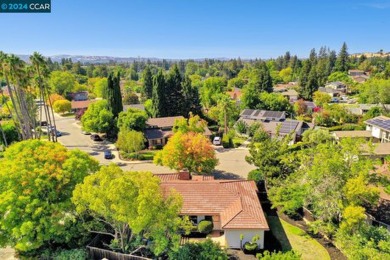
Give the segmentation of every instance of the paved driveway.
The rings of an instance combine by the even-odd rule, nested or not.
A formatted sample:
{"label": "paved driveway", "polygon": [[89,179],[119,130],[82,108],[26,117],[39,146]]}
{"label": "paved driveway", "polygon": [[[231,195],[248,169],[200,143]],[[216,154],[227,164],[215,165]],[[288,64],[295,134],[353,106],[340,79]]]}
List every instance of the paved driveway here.
{"label": "paved driveway", "polygon": [[[112,162],[117,163],[125,170],[142,171],[150,171],[154,173],[170,173],[175,171],[168,168],[167,167],[157,166],[150,162],[129,162],[121,161],[113,144],[102,142],[95,142],[91,140],[89,135],[83,135],[81,132],[81,127],[74,118],[67,118],[56,116],[56,121],[57,129],[63,133],[63,136],[58,137],[58,141],[69,149],[79,149],[88,153],[98,160],[101,164],[106,165]],[[249,171],[256,168],[253,166],[248,164],[245,160],[245,156],[249,154],[248,150],[245,148],[231,149],[225,149],[221,147],[216,147],[217,158],[219,159],[219,164],[216,168],[216,177],[221,178],[246,178]],[[114,159],[110,160],[104,159],[103,151],[106,149],[110,149],[115,157]]]}

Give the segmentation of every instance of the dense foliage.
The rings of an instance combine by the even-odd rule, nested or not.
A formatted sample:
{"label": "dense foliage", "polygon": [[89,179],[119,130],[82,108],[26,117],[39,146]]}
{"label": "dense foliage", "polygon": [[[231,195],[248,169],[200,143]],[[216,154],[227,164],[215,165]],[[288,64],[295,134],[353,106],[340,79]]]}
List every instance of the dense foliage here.
{"label": "dense foliage", "polygon": [[14,144],[8,148],[4,154],[4,158],[0,163],[0,214],[4,217],[0,218],[0,244],[3,246],[10,245],[20,252],[33,254],[39,251],[56,245],[77,246],[78,239],[84,235],[84,227],[75,212],[75,208],[71,202],[72,191],[77,184],[82,182],[85,177],[98,169],[98,163],[85,153],[78,150],[67,151],[61,144],[44,141],[30,140]]}

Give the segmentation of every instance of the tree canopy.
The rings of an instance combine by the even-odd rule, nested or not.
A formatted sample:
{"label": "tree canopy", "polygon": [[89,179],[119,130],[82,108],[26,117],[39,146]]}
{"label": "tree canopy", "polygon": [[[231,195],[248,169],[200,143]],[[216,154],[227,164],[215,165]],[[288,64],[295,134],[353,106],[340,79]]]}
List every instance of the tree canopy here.
{"label": "tree canopy", "polygon": [[54,244],[60,244],[77,245],[77,239],[82,235],[84,230],[74,211],[71,199],[72,192],[75,186],[83,181],[84,177],[98,170],[98,163],[87,154],[78,150],[69,151],[58,143],[34,140],[29,140],[17,143],[9,147],[4,153],[4,159],[0,161],[0,214],[4,217],[0,218],[0,246],[13,246],[17,251],[25,253],[47,248]]}
{"label": "tree canopy", "polygon": [[101,100],[90,104],[88,108],[81,118],[82,126],[85,131],[95,132],[102,133],[106,133],[112,129],[113,119],[113,114],[108,108],[108,104],[106,100]]}
{"label": "tree canopy", "polygon": [[209,173],[214,169],[218,162],[213,148],[209,139],[202,134],[193,132],[184,133],[176,132],[168,141],[168,143],[164,146],[163,150],[157,153],[154,158],[154,163],[158,165],[163,165],[179,171],[187,168],[190,173],[198,173],[200,174]]}
{"label": "tree canopy", "polygon": [[[96,173],[85,178],[83,183],[78,185],[74,190],[72,200],[75,205],[78,212],[90,215],[95,219],[107,225],[107,229],[97,231],[112,235],[113,240],[110,247],[123,252],[130,252],[141,247],[146,247],[157,255],[161,254],[168,248],[177,250],[180,238],[178,231],[182,221],[179,215],[182,203],[181,198],[178,194],[172,193],[168,196],[164,197],[159,184],[159,178],[154,176],[149,172],[125,172],[119,167],[114,164],[108,166],[104,166]],[[142,243],[143,238],[147,239],[152,243],[148,244]]]}

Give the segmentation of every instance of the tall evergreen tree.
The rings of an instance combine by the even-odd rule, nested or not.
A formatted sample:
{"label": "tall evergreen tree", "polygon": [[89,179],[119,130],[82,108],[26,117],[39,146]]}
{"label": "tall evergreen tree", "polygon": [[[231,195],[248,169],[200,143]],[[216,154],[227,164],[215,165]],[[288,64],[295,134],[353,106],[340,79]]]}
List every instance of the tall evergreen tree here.
{"label": "tall evergreen tree", "polygon": [[116,118],[118,117],[119,113],[123,111],[123,107],[122,98],[120,87],[120,74],[118,73],[116,77],[111,73],[110,73],[107,79],[107,87],[104,95],[108,102],[109,109],[113,114],[115,119]]}
{"label": "tall evergreen tree", "polygon": [[167,106],[167,102],[165,93],[166,89],[166,84],[162,69],[160,69],[157,74],[153,79],[153,83],[152,102],[152,117],[162,117],[167,116],[167,112],[166,110]]}
{"label": "tall evergreen tree", "polygon": [[167,104],[169,104],[170,105],[166,107],[167,111],[168,116],[174,116],[183,114],[184,103],[184,99],[182,87],[181,83],[182,79],[178,66],[175,64],[171,69],[167,77],[166,86],[166,94]]}
{"label": "tall evergreen tree", "polygon": [[184,98],[184,102],[185,106],[183,106],[183,116],[188,117],[190,112],[194,115],[201,115],[202,111],[201,112],[202,107],[200,103],[200,101],[198,89],[196,86],[192,86],[190,78],[187,76],[183,79],[182,85]]}
{"label": "tall evergreen tree", "polygon": [[262,91],[269,92],[269,93],[273,91],[273,87],[272,78],[270,74],[270,72],[265,62],[261,61],[259,65],[258,76],[258,82],[255,82],[255,86],[257,91],[260,92],[264,92]]}
{"label": "tall evergreen tree", "polygon": [[333,71],[334,73],[337,58],[336,53],[333,49],[331,52],[330,50],[328,61],[328,66],[327,68],[329,76]]}
{"label": "tall evergreen tree", "polygon": [[336,61],[336,67],[337,71],[344,72],[348,72],[348,61],[349,55],[347,50],[347,46],[345,42],[344,42],[341,48]]}
{"label": "tall evergreen tree", "polygon": [[143,93],[146,99],[148,99],[152,98],[153,88],[153,81],[152,74],[150,68],[150,66],[146,66],[146,67],[143,72],[142,78],[144,83],[144,88]]}

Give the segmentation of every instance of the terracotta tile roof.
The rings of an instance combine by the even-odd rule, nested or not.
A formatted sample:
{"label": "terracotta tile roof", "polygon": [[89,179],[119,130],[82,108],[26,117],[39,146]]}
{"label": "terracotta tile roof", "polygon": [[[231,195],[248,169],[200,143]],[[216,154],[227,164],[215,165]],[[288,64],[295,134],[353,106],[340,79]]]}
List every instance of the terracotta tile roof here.
{"label": "terracotta tile roof", "polygon": [[166,127],[173,127],[174,124],[177,119],[182,119],[185,117],[181,116],[175,116],[173,117],[169,117],[153,118],[149,118],[147,122],[147,125],[151,127],[165,128]]}
{"label": "terracotta tile roof", "polygon": [[241,99],[242,93],[241,89],[235,87],[233,91],[228,91],[227,93],[230,97],[231,99],[236,100],[238,99],[239,100]]}
{"label": "terracotta tile roof", "polygon": [[184,215],[220,215],[222,229],[261,229],[268,230],[269,228],[259,201],[257,195],[257,189],[255,183],[252,181],[230,180],[232,181],[220,180],[214,180],[210,177],[205,176],[201,182],[196,178],[192,180],[178,180],[178,174],[158,174],[161,180],[161,187],[166,195],[172,190],[177,191],[183,197],[183,206],[181,212]]}
{"label": "terracotta tile roof", "polygon": [[71,101],[71,108],[74,109],[79,109],[88,108],[89,104],[90,104],[95,101],[90,100],[87,100],[83,101]]}

